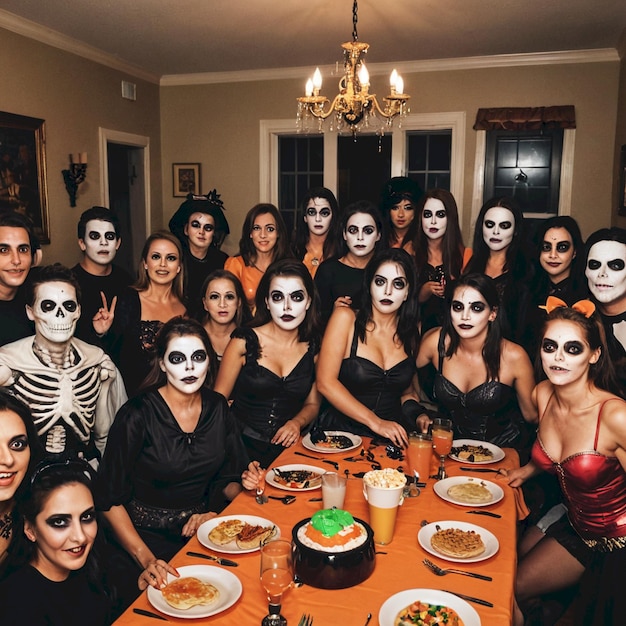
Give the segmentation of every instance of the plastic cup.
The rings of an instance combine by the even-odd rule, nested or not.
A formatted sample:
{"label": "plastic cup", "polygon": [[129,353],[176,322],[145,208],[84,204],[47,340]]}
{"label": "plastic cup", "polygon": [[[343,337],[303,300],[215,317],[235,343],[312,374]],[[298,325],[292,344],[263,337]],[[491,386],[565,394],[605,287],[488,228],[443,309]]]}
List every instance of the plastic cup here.
{"label": "plastic cup", "polygon": [[408,460],[408,464],[413,476],[417,472],[420,482],[426,482],[429,477],[431,464],[433,453],[433,444],[431,436],[425,433],[411,432],[409,435],[409,444],[406,452]]}
{"label": "plastic cup", "polygon": [[322,475],[322,487],[323,509],[330,509],[335,506],[338,509],[342,509],[344,505],[347,481],[346,477],[335,472],[327,472]]}
{"label": "plastic cup", "polygon": [[363,490],[364,496],[368,503],[369,513],[369,522],[374,534],[374,543],[382,545],[389,544],[393,538],[398,507],[403,501],[403,490],[406,483],[406,476],[394,469],[384,469],[367,472],[363,478]]}

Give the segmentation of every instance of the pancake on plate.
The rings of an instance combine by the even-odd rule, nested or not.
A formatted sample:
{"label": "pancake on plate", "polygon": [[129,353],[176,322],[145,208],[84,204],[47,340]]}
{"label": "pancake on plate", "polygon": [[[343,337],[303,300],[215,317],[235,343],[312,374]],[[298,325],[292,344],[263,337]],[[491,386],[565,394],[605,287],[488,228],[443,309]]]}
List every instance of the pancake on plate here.
{"label": "pancake on plate", "polygon": [[451,486],[447,491],[447,495],[451,498],[457,501],[471,504],[486,503],[493,500],[493,495],[489,489],[482,483],[476,482],[466,482]]}
{"label": "pancake on plate", "polygon": [[486,547],[480,535],[474,531],[465,531],[453,528],[441,529],[432,535],[430,542],[433,549],[442,554],[457,558],[473,558],[485,552]]}
{"label": "pancake on plate", "polygon": [[244,527],[245,523],[241,520],[237,519],[229,519],[220,523],[210,531],[208,536],[210,541],[216,545],[225,545],[235,540]]}
{"label": "pancake on plate", "polygon": [[219,597],[219,590],[213,585],[194,577],[185,577],[172,580],[166,587],[161,590],[164,600],[171,606],[177,609],[185,610],[197,605],[209,605],[217,601]]}

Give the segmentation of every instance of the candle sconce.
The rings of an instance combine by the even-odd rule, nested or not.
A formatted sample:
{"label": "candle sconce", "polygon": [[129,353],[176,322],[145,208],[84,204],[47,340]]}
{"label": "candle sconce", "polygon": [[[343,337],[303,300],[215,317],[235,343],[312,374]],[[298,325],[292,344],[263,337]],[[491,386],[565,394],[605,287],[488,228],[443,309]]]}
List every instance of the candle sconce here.
{"label": "candle sconce", "polygon": [[75,155],[70,155],[70,169],[62,170],[62,173],[67,191],[70,199],[70,207],[76,207],[76,197],[78,186],[86,179],[87,161],[87,153],[80,153]]}

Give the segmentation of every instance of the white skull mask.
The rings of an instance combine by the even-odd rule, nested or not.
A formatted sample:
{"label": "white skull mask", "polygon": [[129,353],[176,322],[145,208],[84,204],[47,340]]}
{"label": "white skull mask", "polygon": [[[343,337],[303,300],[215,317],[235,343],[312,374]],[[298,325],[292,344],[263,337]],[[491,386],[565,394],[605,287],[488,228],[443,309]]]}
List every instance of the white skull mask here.
{"label": "white skull mask", "polygon": [[66,343],[72,338],[81,312],[80,306],[77,301],[76,289],[71,284],[60,281],[53,281],[39,285],[36,289],[34,305],[27,307],[28,318],[34,321],[37,338],[42,338],[52,343]]}

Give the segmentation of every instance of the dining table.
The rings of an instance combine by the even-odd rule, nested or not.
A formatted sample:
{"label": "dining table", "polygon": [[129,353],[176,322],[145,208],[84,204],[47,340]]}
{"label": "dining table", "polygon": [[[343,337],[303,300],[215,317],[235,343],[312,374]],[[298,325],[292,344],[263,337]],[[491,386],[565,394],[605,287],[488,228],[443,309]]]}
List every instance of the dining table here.
{"label": "dining table", "polygon": [[[492,505],[476,507],[457,505],[445,500],[433,491],[437,480],[429,478],[417,497],[406,497],[398,510],[393,540],[387,545],[376,545],[375,568],[370,577],[356,586],[342,589],[323,589],[295,584],[283,594],[281,613],[291,626],[296,626],[304,613],[313,616],[314,626],[364,626],[370,613],[369,626],[379,626],[379,612],[384,602],[398,592],[418,588],[450,591],[485,600],[493,607],[470,603],[478,613],[482,626],[502,626],[511,624],[516,566],[516,531],[521,495],[511,488],[502,474],[461,470],[469,465],[473,469],[510,469],[520,466],[516,450],[505,448],[503,460],[486,465],[446,460],[447,476],[465,476],[496,483],[503,489],[504,497]],[[268,609],[268,600],[260,582],[260,552],[225,554],[206,548],[195,535],[169,562],[175,567],[202,564],[232,573],[241,581],[242,593],[233,606],[212,616],[194,619],[165,616],[171,623],[182,624],[196,623],[241,626],[259,626]],[[338,464],[337,472],[348,475],[344,508],[356,518],[368,521],[368,505],[364,497],[362,474],[376,467],[400,469],[408,474],[408,461],[389,450],[384,442],[363,437],[361,445],[349,452],[325,453],[304,448],[302,441],[284,450],[271,467],[299,464],[317,467],[321,471],[335,471],[334,463]],[[488,559],[469,563],[450,562],[429,553],[418,543],[418,533],[425,520],[429,522],[455,521],[474,524],[492,533],[499,544],[496,553]],[[264,494],[271,496],[295,495],[295,501],[287,504],[273,498],[264,504],[258,503],[253,492],[241,492],[219,515],[255,515],[269,520],[279,528],[281,537],[291,540],[293,527],[322,508],[321,488],[297,492],[283,490],[268,483]],[[158,614],[144,591],[115,622],[116,626],[138,626],[158,623],[155,618],[140,614],[136,610]],[[422,563],[426,557],[443,568],[457,568],[491,577],[491,581],[455,574],[437,576]],[[226,557],[237,562],[237,567],[225,567],[188,554],[189,552]],[[436,473],[438,458],[433,455],[431,473]],[[476,510],[486,511],[496,516],[469,513]]]}

